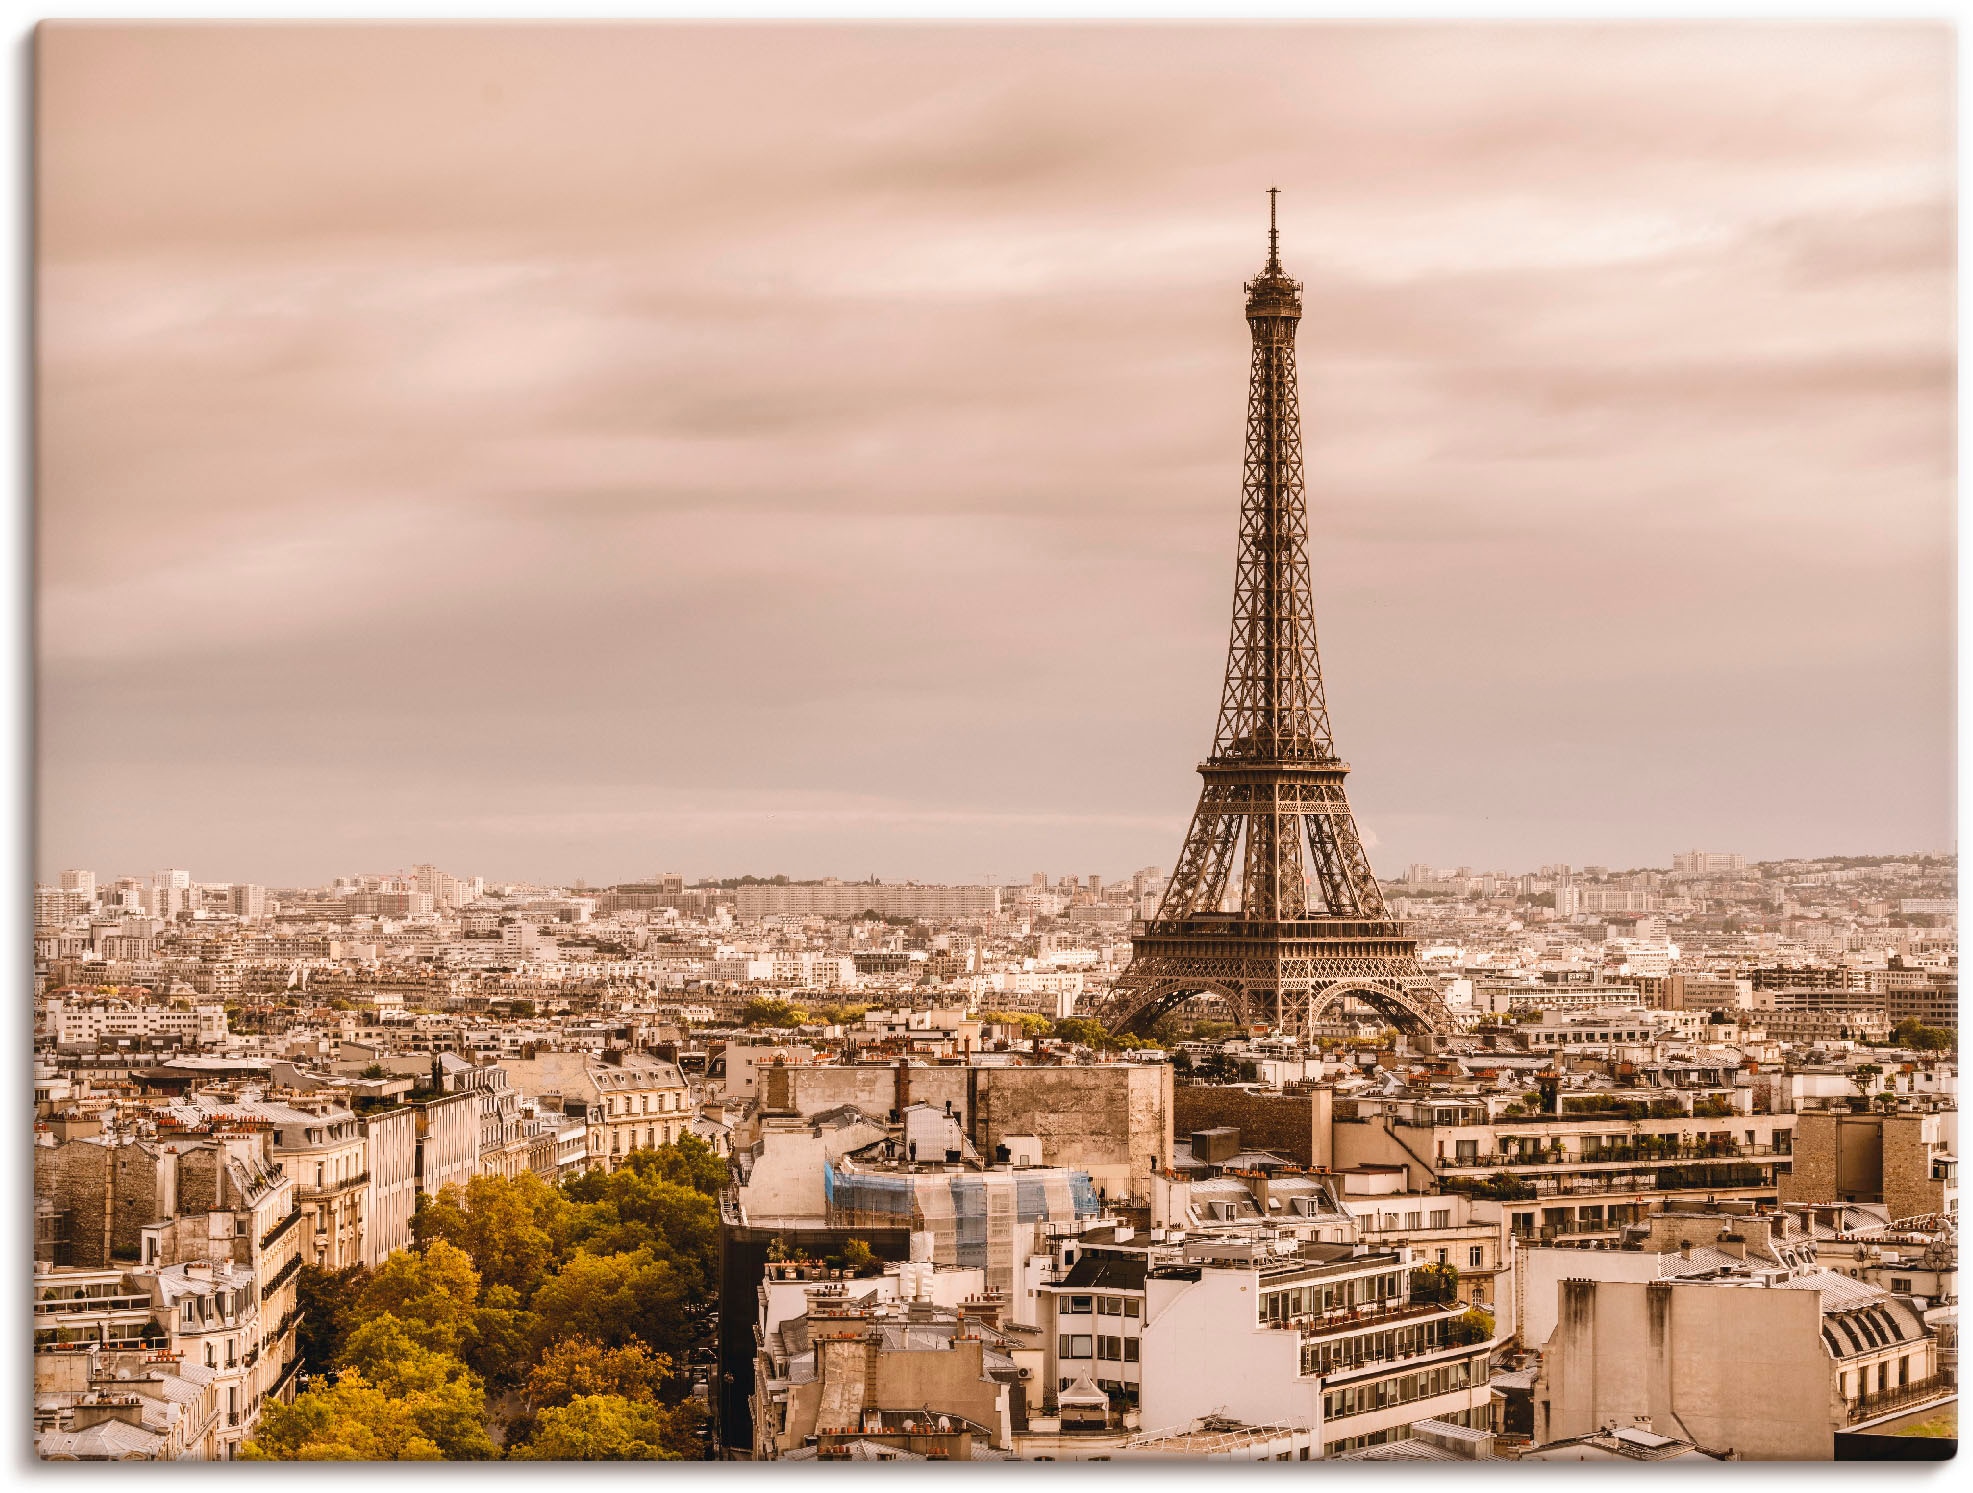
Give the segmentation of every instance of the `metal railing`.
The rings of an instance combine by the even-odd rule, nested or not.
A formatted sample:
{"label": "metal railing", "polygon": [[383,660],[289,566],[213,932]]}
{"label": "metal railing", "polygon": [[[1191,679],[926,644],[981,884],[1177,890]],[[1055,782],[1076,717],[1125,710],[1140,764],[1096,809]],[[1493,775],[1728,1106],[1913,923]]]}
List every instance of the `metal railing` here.
{"label": "metal railing", "polygon": [[1576,1167],[1587,1165],[1652,1165],[1683,1161],[1726,1161],[1756,1157],[1792,1157],[1792,1150],[1765,1145],[1727,1142],[1699,1146],[1615,1147],[1556,1153],[1547,1150],[1495,1152],[1470,1156],[1439,1157],[1435,1165],[1442,1170]]}
{"label": "metal railing", "polygon": [[294,1255],[284,1267],[263,1286],[260,1299],[265,1302],[290,1278],[298,1272],[302,1264],[300,1255]]}
{"label": "metal railing", "polygon": [[1848,1402],[1847,1423],[1853,1424],[1891,1412],[1903,1407],[1936,1399],[1956,1389],[1955,1376],[1940,1373],[1905,1385],[1860,1395]]}
{"label": "metal railing", "polygon": [[1362,1329],[1416,1321],[1438,1315],[1456,1314],[1466,1309],[1463,1302],[1414,1303],[1402,1298],[1391,1298],[1387,1303],[1276,1318],[1263,1318],[1263,1326],[1297,1330],[1308,1336],[1339,1334]]}
{"label": "metal railing", "polygon": [[259,1248],[264,1251],[280,1238],[298,1222],[303,1215],[303,1210],[298,1207],[273,1227],[259,1240]]}

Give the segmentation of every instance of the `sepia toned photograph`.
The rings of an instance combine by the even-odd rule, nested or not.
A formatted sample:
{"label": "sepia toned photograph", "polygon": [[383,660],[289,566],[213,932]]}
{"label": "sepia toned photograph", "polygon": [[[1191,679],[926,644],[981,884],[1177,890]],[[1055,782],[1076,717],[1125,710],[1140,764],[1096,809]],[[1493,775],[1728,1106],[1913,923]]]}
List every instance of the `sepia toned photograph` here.
{"label": "sepia toned photograph", "polygon": [[1496,1464],[1942,1462],[1957,1455],[1956,29],[1948,22],[44,22],[21,43],[30,96],[31,751],[32,1451],[39,1462],[991,1462]]}

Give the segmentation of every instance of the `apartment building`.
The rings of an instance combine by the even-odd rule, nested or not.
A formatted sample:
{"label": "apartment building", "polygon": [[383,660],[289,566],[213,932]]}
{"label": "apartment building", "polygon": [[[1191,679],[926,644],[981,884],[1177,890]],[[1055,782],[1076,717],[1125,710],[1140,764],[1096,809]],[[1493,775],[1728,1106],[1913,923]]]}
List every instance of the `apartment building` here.
{"label": "apartment building", "polygon": [[1402,1166],[1410,1191],[1460,1192],[1501,1205],[1511,1232],[1521,1238],[1613,1236],[1658,1208],[1725,1200],[1775,1202],[1793,1150],[1795,1115],[1751,1113],[1750,1088],[1656,1096],[1662,1113],[1635,1118],[1615,1107],[1557,1114],[1512,1113],[1496,1101],[1465,1098],[1367,1098],[1338,1105],[1333,1128],[1336,1166]]}

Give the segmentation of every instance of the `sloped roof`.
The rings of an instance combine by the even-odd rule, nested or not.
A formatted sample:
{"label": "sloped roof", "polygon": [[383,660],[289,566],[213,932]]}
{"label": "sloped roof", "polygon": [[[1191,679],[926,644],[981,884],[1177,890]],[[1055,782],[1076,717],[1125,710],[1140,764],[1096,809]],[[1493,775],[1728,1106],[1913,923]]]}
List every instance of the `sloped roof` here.
{"label": "sloped roof", "polygon": [[79,1431],[49,1431],[36,1438],[36,1452],[45,1459],[112,1460],[154,1458],[160,1454],[165,1437],[113,1418]]}

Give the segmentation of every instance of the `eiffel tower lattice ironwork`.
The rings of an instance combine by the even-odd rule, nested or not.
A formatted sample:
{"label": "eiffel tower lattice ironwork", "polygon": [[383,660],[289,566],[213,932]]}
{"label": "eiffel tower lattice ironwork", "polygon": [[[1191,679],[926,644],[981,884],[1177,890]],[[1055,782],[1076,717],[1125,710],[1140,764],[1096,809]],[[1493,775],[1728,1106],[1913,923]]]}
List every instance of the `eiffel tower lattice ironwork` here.
{"label": "eiffel tower lattice ironwork", "polygon": [[1205,783],[1181,855],[1157,912],[1134,938],[1132,961],[1093,1014],[1113,1031],[1143,1029],[1182,1001],[1204,993],[1220,997],[1234,1020],[1302,1033],[1348,997],[1363,1002],[1404,1030],[1446,1030],[1451,1020],[1402,923],[1392,919],[1368,860],[1342,785],[1349,769],[1334,751],[1313,622],[1294,343],[1301,312],[1300,285],[1282,271],[1272,189],[1268,260],[1261,274],[1245,286],[1253,348],[1246,430],[1240,541],[1228,662],[1212,755],[1198,767]]}

